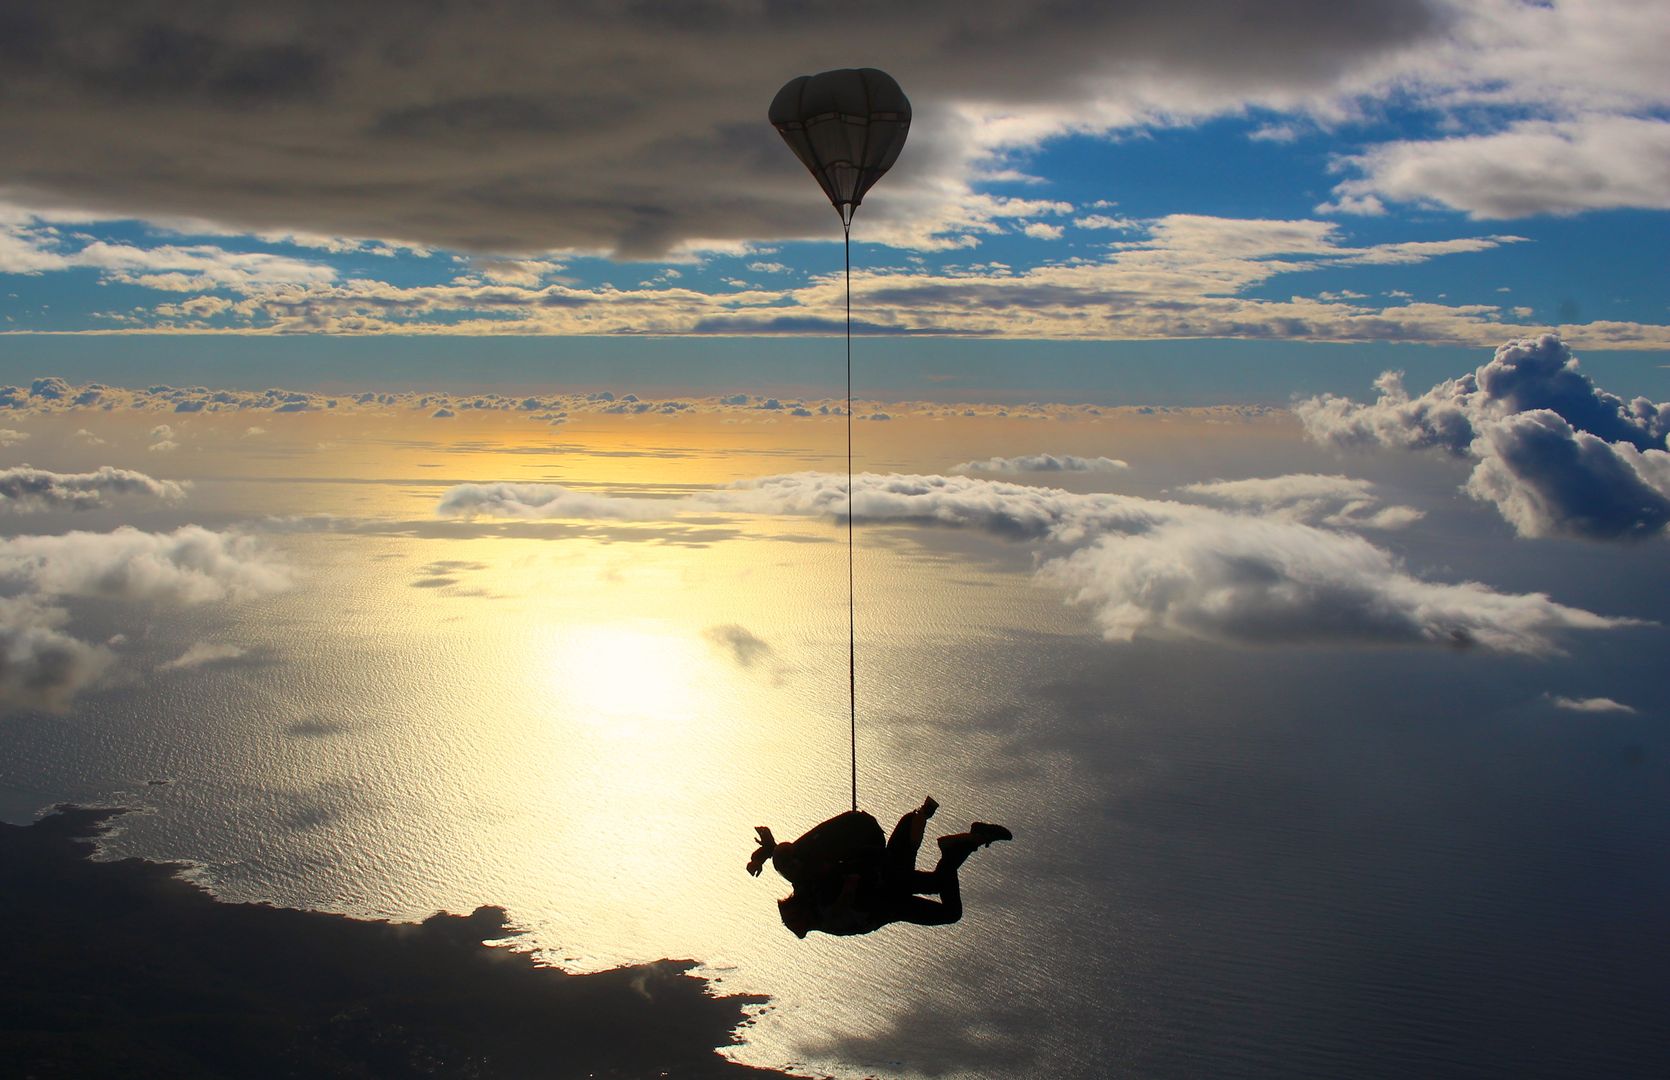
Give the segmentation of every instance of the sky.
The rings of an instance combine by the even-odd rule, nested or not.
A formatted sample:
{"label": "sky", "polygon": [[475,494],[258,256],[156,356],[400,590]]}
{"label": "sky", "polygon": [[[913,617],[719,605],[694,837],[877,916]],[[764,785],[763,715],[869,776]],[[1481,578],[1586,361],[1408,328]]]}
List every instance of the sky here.
{"label": "sky", "polygon": [[[1664,1050],[1631,1012],[1663,986],[1652,921],[1670,896],[1663,650],[1670,501],[1670,23],[1652,2],[937,3],[219,3],[18,1],[0,11],[0,726],[0,813],[17,820],[64,799],[145,807],[111,842],[122,854],[185,859],[223,896],[396,919],[502,903],[544,958],[579,968],[693,955],[733,986],[774,996],[739,1056],[839,1075],[1226,1074],[1306,1046],[1299,1075],[1382,1075],[1503,1060],[1472,1022],[1512,1034],[1526,1075],[1651,1075]],[[735,850],[766,819],[787,837],[846,799],[847,637],[841,222],[764,116],[787,78],[850,64],[887,69],[913,101],[911,138],[852,225],[853,433],[864,795],[884,818],[932,791],[952,814],[1009,822],[1019,838],[972,861],[963,935],[797,948]],[[1269,999],[1284,1025],[1235,1004]]]}
{"label": "sky", "polygon": [[[545,374],[602,387],[613,367],[650,388],[697,388],[740,373],[769,374],[780,357],[800,379],[841,322],[839,223],[763,118],[774,89],[792,75],[858,62],[891,70],[913,100],[915,122],[905,153],[855,223],[854,322],[903,391],[923,391],[965,355],[1003,392],[1090,391],[1083,365],[1254,367],[1251,390],[1279,400],[1282,362],[1313,342],[1377,347],[1415,364],[1554,330],[1585,355],[1632,364],[1659,387],[1668,349],[1663,251],[1670,197],[1670,94],[1659,63],[1670,30],[1647,3],[1394,2],[1355,5],[1126,4],[1104,10],[1073,5],[816,5],[782,13],[756,3],[436,5],[421,18],[389,18],[379,6],[294,3],[255,14],[207,4],[11,4],[6,19],[0,242],[7,375],[110,379],[131,354],[154,376],[259,386],[262,367],[287,366],[315,382],[352,372],[366,386],[433,373],[524,385]],[[232,338],[286,336],[247,355]],[[1032,387],[997,373],[1031,367]]]}

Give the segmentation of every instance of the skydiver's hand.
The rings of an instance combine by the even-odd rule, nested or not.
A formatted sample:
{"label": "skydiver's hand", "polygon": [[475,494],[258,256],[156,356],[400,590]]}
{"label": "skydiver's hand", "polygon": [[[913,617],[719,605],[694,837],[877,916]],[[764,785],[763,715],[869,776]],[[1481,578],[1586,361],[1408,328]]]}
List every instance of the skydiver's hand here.
{"label": "skydiver's hand", "polygon": [[775,847],[775,841],[771,829],[765,826],[757,826],[755,830],[758,843],[762,846],[769,847]]}

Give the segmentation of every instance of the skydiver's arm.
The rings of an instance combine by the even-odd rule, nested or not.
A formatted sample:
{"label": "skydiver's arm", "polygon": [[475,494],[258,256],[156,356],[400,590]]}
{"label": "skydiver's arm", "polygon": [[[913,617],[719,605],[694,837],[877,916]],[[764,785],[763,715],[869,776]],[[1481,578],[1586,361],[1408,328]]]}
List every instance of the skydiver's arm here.
{"label": "skydiver's arm", "polygon": [[771,858],[776,849],[777,845],[769,827],[760,826],[756,828],[756,837],[759,845],[751,857],[747,865],[748,873],[753,876],[758,876],[762,871],[765,862]]}

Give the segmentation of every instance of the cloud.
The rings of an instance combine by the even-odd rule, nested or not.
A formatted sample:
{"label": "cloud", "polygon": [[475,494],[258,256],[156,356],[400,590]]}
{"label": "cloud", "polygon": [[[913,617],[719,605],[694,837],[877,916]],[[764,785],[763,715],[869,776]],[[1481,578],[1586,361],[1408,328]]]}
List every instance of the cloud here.
{"label": "cloud", "polygon": [[189,605],[214,601],[243,599],[288,588],[291,575],[281,564],[271,560],[251,537],[186,525],[170,533],[148,533],[125,526],[108,533],[76,531],[52,536],[18,536],[0,539],[0,580],[13,590],[54,597],[76,597]]}
{"label": "cloud", "polygon": [[[161,535],[123,527],[111,533],[73,532],[57,536],[19,536],[0,539],[0,707],[62,709],[77,693],[97,685],[117,661],[109,646],[89,643],[68,632],[71,617],[63,601],[78,599],[174,606],[243,599],[284,589],[291,583],[287,569],[271,559],[248,537],[189,526]],[[191,649],[172,666],[188,666]]]}
{"label": "cloud", "polygon": [[1386,529],[1406,527],[1425,516],[1420,510],[1405,506],[1382,506],[1371,482],[1338,475],[1290,474],[1277,477],[1195,483],[1178,488],[1180,492],[1211,502],[1218,502],[1302,521],[1340,527],[1364,527]]}
{"label": "cloud", "polygon": [[1570,121],[1523,121],[1501,132],[1427,141],[1404,141],[1384,145],[1342,160],[1341,167],[1362,173],[1335,186],[1333,202],[1316,207],[1321,213],[1381,213],[1386,201],[1438,205],[1465,212],[1474,219],[1506,219],[1617,208],[1670,209],[1670,121],[1624,116],[1594,116]]}
{"label": "cloud", "polygon": [[[1447,584],[1423,580],[1363,538],[1280,516],[1258,516],[1181,503],[1102,493],[1082,493],[966,477],[861,474],[852,481],[855,515],[864,522],[967,528],[1043,545],[1040,578],[1068,590],[1072,601],[1089,608],[1108,641],[1130,641],[1137,637],[1190,638],[1241,646],[1322,644],[1475,646],[1497,652],[1540,654],[1557,652],[1562,633],[1636,625],[1633,620],[1606,617],[1556,603],[1543,594],[1503,594],[1477,583]],[[730,512],[843,518],[846,506],[845,478],[834,474],[800,473],[765,477],[675,499],[649,500],[578,494],[558,485],[462,485],[447,492],[438,509],[453,516],[490,512],[512,518],[590,516],[621,520]],[[1342,478],[1299,477],[1260,481],[1278,495],[1227,486],[1231,501],[1293,505],[1292,491],[1361,490]]]}
{"label": "cloud", "polygon": [[1511,342],[1498,347],[1491,361],[1470,374],[1442,382],[1417,398],[1410,396],[1394,373],[1378,379],[1379,400],[1365,405],[1328,394],[1299,403],[1295,409],[1311,437],[1328,445],[1437,449],[1476,462],[1465,489],[1472,497],[1493,504],[1523,536],[1565,535],[1600,541],[1662,535],[1670,521],[1670,455],[1665,448],[1670,429],[1670,405],[1639,397],[1629,401],[1602,389],[1585,375],[1566,344],[1550,334]]}
{"label": "cloud", "polygon": [[479,517],[529,519],[574,518],[637,521],[663,520],[679,509],[676,503],[664,500],[618,497],[579,492],[556,484],[489,483],[456,485],[444,494],[435,511],[439,517],[470,519]]}
{"label": "cloud", "polygon": [[[1543,327],[1513,324],[1517,304],[1384,303],[1347,289],[1274,300],[1263,287],[1278,276],[1327,268],[1411,264],[1492,250],[1524,239],[1509,234],[1352,245],[1337,223],[1317,220],[1234,219],[1176,214],[1130,225],[1127,238],[1109,245],[1100,259],[1078,258],[1017,271],[999,262],[862,271],[853,280],[855,306],[867,314],[853,328],[861,334],[946,335],[1103,340],[1200,337],[1495,344],[1506,334],[1534,333]],[[631,290],[554,281],[538,285],[491,283],[466,275],[442,284],[398,284],[361,276],[344,281],[227,285],[240,299],[199,306],[193,299],[123,314],[118,325],[73,333],[112,333],[525,335],[530,334],[838,334],[844,321],[845,295],[840,278],[824,274],[782,285],[714,292],[652,279]],[[1596,346],[1638,349],[1670,347],[1670,326],[1598,320],[1583,326],[1584,339]],[[988,208],[993,215],[1059,212],[1067,204],[1014,200]],[[304,403],[274,402],[274,409],[305,408]]]}
{"label": "cloud", "polygon": [[[169,452],[178,448],[179,444],[174,437],[175,431],[169,424],[161,424],[155,426],[150,433],[151,443],[147,445],[146,450],[152,452]],[[178,404],[175,411],[180,411]]]}
{"label": "cloud", "polygon": [[61,631],[70,618],[67,612],[54,605],[42,603],[34,597],[0,597],[0,705],[18,708],[62,710],[79,692],[97,684],[115,664],[115,656],[107,647],[82,641]]}
{"label": "cloud", "polygon": [[0,447],[9,447],[30,438],[28,433],[12,429],[0,429]]}
{"label": "cloud", "polygon": [[1129,467],[1126,461],[1104,457],[1089,458],[1072,455],[1059,455],[1041,453],[1014,457],[994,457],[960,463],[951,468],[952,473],[986,472],[997,473],[1122,471]]}
{"label": "cloud", "polygon": [[1606,697],[1575,698],[1552,694],[1545,694],[1546,699],[1556,707],[1564,710],[1588,713],[1616,713],[1635,714],[1638,710],[1631,706]]}
{"label": "cloud", "polygon": [[198,642],[191,645],[181,656],[158,666],[157,671],[188,670],[245,656],[245,649],[233,645]]}
{"label": "cloud", "polygon": [[704,633],[704,637],[730,655],[732,659],[742,667],[753,667],[756,663],[770,658],[774,651],[771,646],[744,627],[734,624],[727,624],[708,628]]}
{"label": "cloud", "polygon": [[1105,639],[1122,643],[1143,636],[1204,640],[1247,647],[1313,644],[1476,646],[1499,652],[1541,654],[1556,652],[1559,632],[1631,626],[1631,620],[1608,618],[1559,604],[1542,594],[1504,595],[1477,583],[1442,584],[1409,575],[1389,554],[1359,537],[1296,523],[1226,516],[1170,523],[1140,535],[1104,536],[1085,548],[1043,565],[1042,576],[1070,590],[1072,601],[1089,608]]}
{"label": "cloud", "polygon": [[140,496],[165,501],[177,501],[185,496],[184,486],[174,481],[158,480],[140,472],[107,466],[85,473],[57,473],[24,465],[0,471],[0,509],[25,512],[52,509],[84,509],[106,506],[112,498]]}
{"label": "cloud", "polygon": [[[873,228],[903,242],[957,244],[990,228],[998,215],[971,183],[994,147],[1031,145],[1050,135],[1269,108],[1318,106],[1400,73],[1394,62],[1436,42],[1452,18],[1429,0],[1392,0],[1368,6],[1301,0],[1255,14],[1234,0],[1207,0],[1184,9],[1157,1],[1025,12],[999,0],[945,0],[868,10],[858,21],[845,8],[711,3],[699,11],[596,4],[438,3],[416,8],[290,0],[279,19],[233,7],[203,8],[140,0],[113,9],[84,0],[18,0],[8,6],[0,136],[7,148],[0,184],[27,199],[117,214],[214,222],[292,239],[377,237],[465,251],[536,253],[578,249],[649,258],[687,246],[828,235],[810,182],[763,120],[764,103],[787,76],[849,62],[855,48],[904,77],[918,128],[884,199],[864,208]],[[688,177],[703,176],[701,198],[691,198]]]}
{"label": "cloud", "polygon": [[1670,521],[1670,454],[1660,449],[1639,450],[1629,442],[1610,442],[1574,427],[1552,410],[1533,410],[1484,425],[1472,448],[1478,460],[1465,489],[1472,497],[1494,504],[1520,535],[1531,537],[1566,535],[1596,540],[1635,539],[1663,534]]}

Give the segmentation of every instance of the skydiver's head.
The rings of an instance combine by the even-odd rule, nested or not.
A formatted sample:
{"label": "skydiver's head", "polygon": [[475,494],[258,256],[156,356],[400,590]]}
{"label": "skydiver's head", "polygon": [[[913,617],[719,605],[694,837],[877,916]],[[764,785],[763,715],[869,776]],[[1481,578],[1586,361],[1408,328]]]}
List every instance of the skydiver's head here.
{"label": "skydiver's head", "polygon": [[772,852],[771,861],[780,874],[792,881],[796,879],[799,866],[799,854],[793,842],[781,842],[776,844]]}
{"label": "skydiver's head", "polygon": [[804,938],[811,930],[816,928],[817,918],[816,908],[808,899],[797,894],[793,894],[778,901],[780,917],[783,924],[799,938]]}

